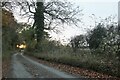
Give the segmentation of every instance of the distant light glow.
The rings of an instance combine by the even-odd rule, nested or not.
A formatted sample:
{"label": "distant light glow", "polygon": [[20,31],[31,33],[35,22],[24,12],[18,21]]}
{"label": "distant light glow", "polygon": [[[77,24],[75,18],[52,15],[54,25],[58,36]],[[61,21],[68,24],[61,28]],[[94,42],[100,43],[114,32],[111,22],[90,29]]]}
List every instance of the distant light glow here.
{"label": "distant light glow", "polygon": [[27,45],[22,44],[21,45],[17,45],[17,48],[21,48],[20,49],[24,48],[25,50],[26,46]]}
{"label": "distant light glow", "polygon": [[19,45],[15,46],[18,48],[19,48]]}

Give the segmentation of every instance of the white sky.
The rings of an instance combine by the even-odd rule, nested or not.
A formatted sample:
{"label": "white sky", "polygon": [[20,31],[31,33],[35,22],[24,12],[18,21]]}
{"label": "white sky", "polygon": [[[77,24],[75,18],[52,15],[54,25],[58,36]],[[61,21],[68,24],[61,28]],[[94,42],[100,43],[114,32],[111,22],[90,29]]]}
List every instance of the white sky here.
{"label": "white sky", "polygon": [[117,15],[118,17],[118,1],[120,1],[120,0],[67,0],[74,3],[75,5],[79,5],[82,10],[83,8],[83,12],[82,13],[84,14],[83,19],[83,21],[85,25],[81,25],[80,23],[80,28],[67,26],[64,28],[64,31],[62,31],[62,34],[58,34],[52,33],[51,35],[54,39],[56,38],[57,40],[61,40],[63,43],[63,38],[66,44],[66,42],[69,42],[67,40],[75,35],[83,34],[86,33],[86,29],[90,29],[90,25],[94,25],[94,22],[89,16],[93,15],[91,14],[96,14],[94,15],[98,18],[101,17],[103,19],[111,15]]}
{"label": "white sky", "polygon": [[67,41],[64,43],[68,42],[67,40],[72,37],[76,35],[82,34],[86,33],[86,29],[90,29],[90,25],[95,25],[94,21],[88,16],[92,16],[92,14],[96,14],[95,15],[98,19],[100,16],[103,20],[104,19],[109,16],[111,15],[115,15],[118,16],[118,0],[108,0],[110,1],[106,0],[73,0],[75,1],[71,1],[73,2],[77,5],[79,5],[83,10],[84,15],[83,18],[83,22],[86,24],[83,26],[79,26],[82,28],[76,28],[78,27],[73,28],[69,27],[66,28],[65,31],[62,32],[62,34],[57,35],[53,33],[52,36],[53,36],[58,39],[60,38],[61,39],[59,40],[64,39],[64,41]]}

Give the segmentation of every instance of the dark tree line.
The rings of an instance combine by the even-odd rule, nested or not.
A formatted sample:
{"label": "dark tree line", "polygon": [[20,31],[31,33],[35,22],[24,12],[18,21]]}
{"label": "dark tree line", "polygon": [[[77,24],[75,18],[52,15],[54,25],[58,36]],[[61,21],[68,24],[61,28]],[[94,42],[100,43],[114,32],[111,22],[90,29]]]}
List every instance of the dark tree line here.
{"label": "dark tree line", "polygon": [[89,44],[89,48],[92,49],[97,49],[100,45],[103,40],[107,35],[107,30],[102,26],[103,25],[99,23],[96,28],[93,28],[95,29],[91,31],[88,35],[87,39],[86,39]]}
{"label": "dark tree line", "polygon": [[[15,50],[16,46],[16,45],[19,41],[17,32],[16,31],[18,25],[12,13],[4,9],[2,9],[2,47],[3,55],[9,51]],[[10,54],[9,52],[8,54]]]}
{"label": "dark tree line", "polygon": [[72,46],[74,52],[76,52],[78,48],[86,48],[88,45],[86,39],[87,38],[83,35],[79,35],[74,37],[73,37],[70,42],[70,43]]}
{"label": "dark tree line", "polygon": [[76,48],[74,47],[79,48],[79,45],[81,45],[81,41],[83,43],[87,42],[85,43],[89,44],[87,45],[86,46],[90,45],[89,46],[90,49],[96,49],[101,47],[105,48],[106,45],[110,46],[114,46],[117,45],[116,49],[120,48],[119,47],[119,28],[116,22],[109,22],[112,24],[108,24],[109,21],[113,21],[110,19],[112,19],[111,15],[110,18],[109,16],[107,20],[107,18],[103,21],[102,21],[96,25],[93,29],[87,32],[87,34],[83,35],[79,35],[74,37],[73,39],[72,37],[70,44],[71,42],[72,47],[74,48]]}

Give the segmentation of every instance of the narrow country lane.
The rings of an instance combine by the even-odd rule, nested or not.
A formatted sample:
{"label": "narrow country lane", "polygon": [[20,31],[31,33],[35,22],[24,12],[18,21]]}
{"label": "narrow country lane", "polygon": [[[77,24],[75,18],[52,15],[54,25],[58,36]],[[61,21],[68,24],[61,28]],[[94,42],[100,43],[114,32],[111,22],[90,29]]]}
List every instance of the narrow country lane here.
{"label": "narrow country lane", "polygon": [[39,63],[33,60],[32,60],[29,58],[21,54],[17,53],[18,54],[14,54],[12,57],[12,63],[11,72],[9,77],[12,78],[76,78],[76,77],[64,72],[62,72],[60,71],[45,65]]}

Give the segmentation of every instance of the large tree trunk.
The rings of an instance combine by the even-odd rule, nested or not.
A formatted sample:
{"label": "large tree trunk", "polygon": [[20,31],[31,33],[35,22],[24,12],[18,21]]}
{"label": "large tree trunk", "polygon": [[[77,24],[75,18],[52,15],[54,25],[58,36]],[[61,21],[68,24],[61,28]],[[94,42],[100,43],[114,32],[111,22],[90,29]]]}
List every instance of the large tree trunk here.
{"label": "large tree trunk", "polygon": [[44,27],[44,12],[43,14],[44,10],[44,7],[43,2],[37,2],[36,4],[37,6],[34,18],[35,20],[35,32],[37,40],[37,43],[39,43],[43,37]]}

